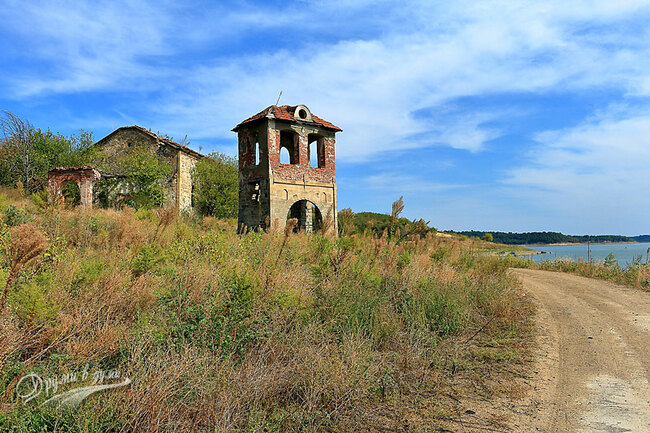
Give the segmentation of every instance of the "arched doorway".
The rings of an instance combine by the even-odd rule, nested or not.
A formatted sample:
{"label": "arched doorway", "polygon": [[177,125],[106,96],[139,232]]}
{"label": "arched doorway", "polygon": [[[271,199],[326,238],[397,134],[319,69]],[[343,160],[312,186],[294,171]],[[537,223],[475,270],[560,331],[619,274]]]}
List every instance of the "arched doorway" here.
{"label": "arched doorway", "polygon": [[294,229],[294,232],[303,231],[307,233],[317,232],[321,230],[323,221],[321,211],[313,202],[304,199],[296,202],[291,206],[287,214],[287,220],[295,217],[298,221],[298,223]]}
{"label": "arched doorway", "polygon": [[63,196],[65,204],[72,206],[76,206],[80,204],[81,200],[80,188],[76,182],[72,180],[66,180],[61,185],[61,195]]}

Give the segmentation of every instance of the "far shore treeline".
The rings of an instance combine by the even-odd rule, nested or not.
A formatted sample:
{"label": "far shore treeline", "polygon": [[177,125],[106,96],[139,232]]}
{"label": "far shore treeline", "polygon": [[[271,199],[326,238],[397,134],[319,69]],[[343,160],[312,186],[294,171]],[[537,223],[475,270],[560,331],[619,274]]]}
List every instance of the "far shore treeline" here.
{"label": "far shore treeline", "polygon": [[487,233],[492,233],[494,243],[517,245],[567,243],[588,243],[586,242],[599,243],[632,242],[650,242],[650,235],[642,235],[630,237],[621,235],[568,235],[558,232],[530,232],[524,233],[502,232],[466,231],[454,231],[453,233],[470,237],[476,237],[481,238]]}

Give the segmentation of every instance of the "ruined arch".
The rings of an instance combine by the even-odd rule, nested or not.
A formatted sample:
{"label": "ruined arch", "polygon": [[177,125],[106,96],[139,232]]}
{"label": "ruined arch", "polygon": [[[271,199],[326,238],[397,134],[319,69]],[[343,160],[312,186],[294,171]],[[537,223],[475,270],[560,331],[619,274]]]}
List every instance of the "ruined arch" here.
{"label": "ruined arch", "polygon": [[291,218],[295,218],[299,221],[294,230],[294,232],[303,231],[307,233],[318,232],[323,228],[323,217],[320,208],[313,201],[305,199],[301,199],[294,202],[289,208],[287,214],[287,220]]}
{"label": "ruined arch", "polygon": [[[70,185],[70,182],[75,183],[79,190],[79,204],[84,207],[92,207],[93,201],[93,189],[95,184],[101,177],[99,171],[92,167],[88,166],[73,168],[57,168],[53,169],[48,172],[48,186],[51,200],[55,202],[65,200],[64,185]],[[73,189],[73,187],[67,186],[67,188]]]}

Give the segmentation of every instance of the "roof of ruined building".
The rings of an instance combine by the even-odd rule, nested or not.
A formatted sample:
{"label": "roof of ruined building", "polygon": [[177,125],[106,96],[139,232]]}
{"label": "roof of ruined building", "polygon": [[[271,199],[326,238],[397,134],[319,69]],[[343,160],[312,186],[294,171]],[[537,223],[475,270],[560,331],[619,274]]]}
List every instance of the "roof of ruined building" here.
{"label": "roof of ruined building", "polygon": [[184,145],[175,142],[169,139],[162,137],[143,127],[137,125],[127,126],[121,127],[112,132],[105,137],[95,143],[98,144],[106,140],[113,135],[119,131],[127,129],[134,129],[147,135],[153,138],[162,144],[171,147],[198,158],[203,158],[204,155]]}
{"label": "roof of ruined building", "polygon": [[293,121],[305,123],[315,123],[325,128],[334,130],[335,131],[342,131],[342,129],[329,122],[322,119],[313,114],[311,115],[313,122],[310,122],[294,117],[295,110],[297,106],[292,106],[286,105],[280,106],[272,105],[238,124],[232,131],[237,131],[240,126],[254,122],[264,118],[272,118],[290,121]]}
{"label": "roof of ruined building", "polygon": [[63,172],[80,171],[97,170],[95,167],[87,165],[83,165],[85,166],[73,167],[57,167],[49,170],[48,172]]}
{"label": "roof of ruined building", "polygon": [[55,178],[58,176],[68,176],[74,174],[86,176],[90,176],[96,180],[102,177],[104,175],[97,168],[87,165],[76,167],[58,167],[48,170],[48,178]]}

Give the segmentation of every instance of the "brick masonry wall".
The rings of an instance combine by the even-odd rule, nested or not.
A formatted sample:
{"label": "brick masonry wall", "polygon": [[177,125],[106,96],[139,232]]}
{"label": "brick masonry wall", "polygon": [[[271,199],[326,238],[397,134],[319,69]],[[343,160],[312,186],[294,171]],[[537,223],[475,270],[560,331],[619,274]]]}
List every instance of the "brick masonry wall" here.
{"label": "brick masonry wall", "polygon": [[[268,137],[270,169],[273,173],[275,178],[291,181],[301,181],[327,183],[335,183],[335,144],[334,133],[323,128],[309,127],[298,127],[291,125],[291,130],[297,134],[298,140],[299,155],[297,164],[282,164],[280,161],[280,137],[281,129],[287,129],[287,125],[278,122],[274,125],[269,122],[268,133]],[[325,159],[325,166],[321,168],[310,166],[308,156],[308,134],[317,134],[323,136]]]}

